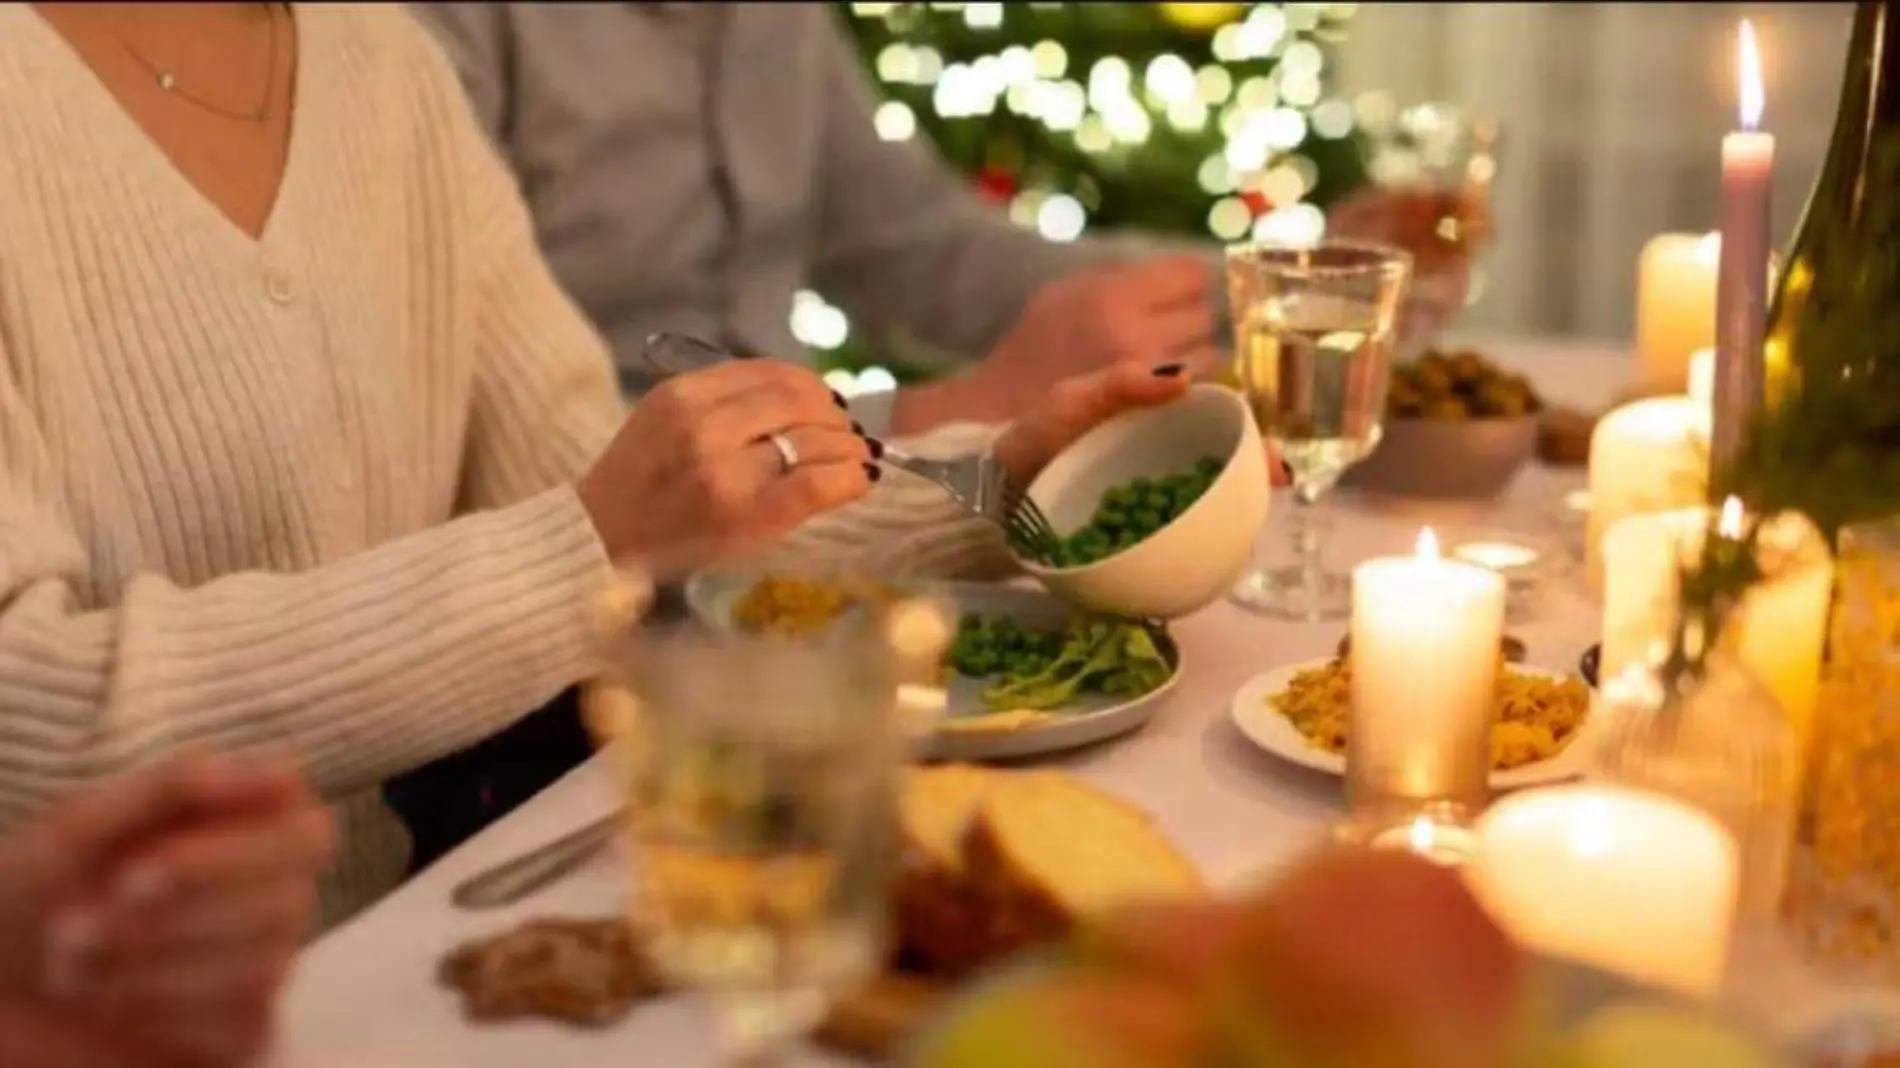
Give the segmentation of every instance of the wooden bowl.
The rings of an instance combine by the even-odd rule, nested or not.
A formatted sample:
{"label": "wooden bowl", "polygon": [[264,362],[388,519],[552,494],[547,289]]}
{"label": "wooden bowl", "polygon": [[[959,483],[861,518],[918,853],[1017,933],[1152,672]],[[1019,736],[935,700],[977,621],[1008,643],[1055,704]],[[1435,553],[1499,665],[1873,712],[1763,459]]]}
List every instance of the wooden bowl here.
{"label": "wooden bowl", "polygon": [[1539,419],[1535,414],[1516,417],[1443,420],[1412,418],[1387,420],[1380,443],[1371,455],[1348,471],[1342,483],[1385,496],[1437,500],[1477,501],[1493,498],[1503,491],[1534,454],[1538,445]]}

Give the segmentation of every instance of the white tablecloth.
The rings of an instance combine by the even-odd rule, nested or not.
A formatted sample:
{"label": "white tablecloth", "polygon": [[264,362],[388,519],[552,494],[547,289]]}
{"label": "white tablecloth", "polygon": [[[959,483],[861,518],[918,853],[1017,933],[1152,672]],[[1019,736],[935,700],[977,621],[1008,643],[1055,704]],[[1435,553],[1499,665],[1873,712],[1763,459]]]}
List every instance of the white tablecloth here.
{"label": "white tablecloth", "polygon": [[[450,888],[465,877],[605,814],[614,802],[603,776],[591,765],[578,770],[350,923],[321,939],[305,954],[285,998],[276,1068],[599,1068],[640,1064],[666,1068],[697,1068],[716,1064],[707,1021],[692,1003],[675,998],[640,1007],[622,1026],[596,1034],[539,1023],[476,1027],[462,1021],[455,998],[433,981],[438,958],[455,944],[541,914],[603,915],[620,908],[624,882],[620,858],[606,858],[512,909],[479,913],[455,912],[447,901]],[[1301,626],[1266,620],[1220,602],[1174,627],[1187,666],[1181,685],[1148,726],[1137,734],[1058,759],[1059,763],[1145,807],[1215,883],[1272,870],[1315,841],[1342,812],[1339,783],[1256,751],[1227,721],[1230,697],[1247,678],[1278,664],[1330,654],[1344,624]],[[1480,522],[1517,529],[1546,523],[1565,491],[1581,486],[1582,474],[1533,468],[1522,475],[1504,500],[1481,512],[1381,508],[1342,492],[1334,504],[1330,555],[1335,567],[1378,553],[1407,550],[1422,521]],[[1606,406],[1625,380],[1628,361],[1619,348],[1599,344],[1495,341],[1482,346],[1492,356],[1529,374],[1546,396],[1589,409]],[[1595,611],[1570,584],[1546,596],[1537,617],[1509,628],[1528,643],[1530,663],[1567,669],[1596,637]]]}

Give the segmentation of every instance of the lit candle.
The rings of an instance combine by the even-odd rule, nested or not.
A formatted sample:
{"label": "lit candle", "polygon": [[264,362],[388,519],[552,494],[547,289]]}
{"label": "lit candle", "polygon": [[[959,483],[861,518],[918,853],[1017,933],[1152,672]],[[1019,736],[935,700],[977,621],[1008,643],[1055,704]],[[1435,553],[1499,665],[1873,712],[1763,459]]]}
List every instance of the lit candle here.
{"label": "lit candle", "polygon": [[1707,500],[1708,471],[1707,442],[1709,415],[1708,408],[1683,395],[1642,399],[1611,411],[1593,430],[1588,469],[1590,510],[1585,527],[1586,571],[1593,589],[1603,589],[1602,540],[1604,533],[1619,520],[1627,516],[1701,505]]}
{"label": "lit candle", "polygon": [[1603,575],[1602,627],[1598,679],[1615,679],[1631,665],[1645,662],[1652,647],[1670,639],[1677,616],[1679,575],[1683,563],[1698,554],[1708,520],[1707,508],[1693,507],[1628,516],[1618,520],[1604,533],[1601,551]]}
{"label": "lit candle", "polygon": [[1718,989],[1725,966],[1738,889],[1739,851],[1733,835],[1711,816],[1664,795],[1595,783],[1527,791],[1500,800],[1477,824],[1477,856],[1464,870],[1477,896],[1512,937],[1535,950],[1695,996],[1709,996]]}
{"label": "lit candle", "polygon": [[1687,395],[1705,409],[1712,408],[1714,389],[1715,361],[1715,350],[1711,348],[1704,348],[1697,351],[1692,355],[1689,366],[1687,389]]}
{"label": "lit candle", "polygon": [[[1806,519],[1790,512],[1762,523],[1757,544],[1763,578],[1746,593],[1724,625],[1721,643],[1774,695],[1787,716],[1797,761],[1804,758],[1816,706],[1833,580],[1833,562],[1822,534]],[[1679,610],[1679,575],[1682,564],[1699,556],[1711,517],[1707,508],[1692,508],[1624,518],[1605,534],[1602,554],[1604,589],[1600,678],[1611,679],[1646,656],[1651,644],[1669,639]],[[1716,516],[1719,531],[1732,538],[1741,534],[1744,516],[1740,502],[1731,497]]]}
{"label": "lit candle", "polygon": [[1818,699],[1834,584],[1834,560],[1825,537],[1807,518],[1788,512],[1764,523],[1758,537],[1758,557],[1766,579],[1749,588],[1724,636],[1737,656],[1774,695],[1787,715],[1798,774],[1804,775]]}
{"label": "lit candle", "polygon": [[1665,233],[1647,242],[1639,258],[1636,321],[1638,363],[1632,392],[1644,396],[1682,393],[1686,386],[1691,357],[1696,351],[1715,344],[1717,274],[1721,243],[1719,234]]}
{"label": "lit candle", "polygon": [[1355,809],[1440,800],[1480,805],[1486,796],[1506,589],[1502,575],[1440,556],[1431,530],[1420,533],[1415,555],[1373,559],[1354,568],[1350,633],[1353,664],[1347,754],[1347,791]]}
{"label": "lit candle", "polygon": [[1751,23],[1742,20],[1738,48],[1741,129],[1724,137],[1722,147],[1720,270],[1717,289],[1716,358],[1712,450],[1718,464],[1736,453],[1763,398],[1764,375],[1762,342],[1765,322],[1768,238],[1775,143],[1772,136],[1758,129],[1765,104],[1759,58]]}

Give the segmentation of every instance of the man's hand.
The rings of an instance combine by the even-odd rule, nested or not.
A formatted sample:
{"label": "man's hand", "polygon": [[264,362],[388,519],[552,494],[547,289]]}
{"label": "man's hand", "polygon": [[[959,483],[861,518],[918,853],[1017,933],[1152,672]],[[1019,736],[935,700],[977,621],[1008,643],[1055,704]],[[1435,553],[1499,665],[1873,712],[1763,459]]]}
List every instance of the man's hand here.
{"label": "man's hand", "polygon": [[1059,382],[1121,363],[1181,364],[1192,374],[1210,373],[1219,361],[1213,295],[1216,278],[1205,256],[1172,254],[1070,273],[1047,284],[1034,295],[1012,329],[981,363],[950,379],[906,389],[898,395],[891,422],[894,434],[913,434],[948,421],[1006,422],[1040,402]]}
{"label": "man's hand", "polygon": [[1465,308],[1470,292],[1472,258],[1476,249],[1490,239],[1489,229],[1468,221],[1460,230],[1446,230],[1446,220],[1460,218],[1458,191],[1429,188],[1386,188],[1368,185],[1344,199],[1328,213],[1328,232],[1338,237],[1373,241],[1402,248],[1413,256],[1413,273],[1400,330],[1402,340],[1427,345],[1450,325]]}

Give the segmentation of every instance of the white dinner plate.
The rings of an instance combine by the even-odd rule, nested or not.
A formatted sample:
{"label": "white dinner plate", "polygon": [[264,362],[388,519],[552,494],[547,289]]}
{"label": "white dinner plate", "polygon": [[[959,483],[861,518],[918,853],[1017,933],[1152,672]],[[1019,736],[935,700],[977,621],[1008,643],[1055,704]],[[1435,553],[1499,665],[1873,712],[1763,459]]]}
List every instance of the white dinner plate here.
{"label": "white dinner plate", "polygon": [[[1161,645],[1174,670],[1158,688],[1135,699],[1092,695],[1024,722],[1024,717],[992,713],[981,700],[984,682],[952,674],[947,687],[948,705],[937,730],[927,740],[920,755],[928,759],[955,761],[1011,760],[1070,750],[1126,734],[1146,724],[1182,676],[1182,661],[1177,645],[1168,640]],[[927,591],[952,599],[960,614],[1003,615],[1027,627],[1060,628],[1076,611],[1042,590],[981,583],[944,582],[927,584]],[[757,579],[756,574],[704,573],[687,582],[685,598],[696,617],[715,627],[729,626],[733,604]]]}
{"label": "white dinner plate", "polygon": [[[1306,739],[1268,700],[1284,690],[1298,672],[1325,666],[1331,657],[1285,665],[1257,676],[1242,685],[1234,697],[1230,713],[1232,721],[1250,741],[1279,758],[1325,773],[1343,776],[1345,768],[1344,756],[1311,746]],[[1598,717],[1594,706],[1565,748],[1555,757],[1509,770],[1492,772],[1490,783],[1492,790],[1507,790],[1561,781],[1581,774],[1587,761],[1588,738]],[[1512,670],[1561,680],[1572,676],[1537,668],[1512,664]]]}

